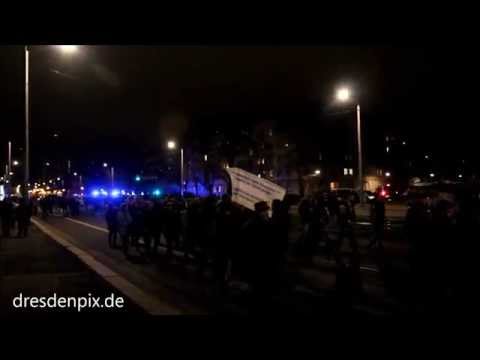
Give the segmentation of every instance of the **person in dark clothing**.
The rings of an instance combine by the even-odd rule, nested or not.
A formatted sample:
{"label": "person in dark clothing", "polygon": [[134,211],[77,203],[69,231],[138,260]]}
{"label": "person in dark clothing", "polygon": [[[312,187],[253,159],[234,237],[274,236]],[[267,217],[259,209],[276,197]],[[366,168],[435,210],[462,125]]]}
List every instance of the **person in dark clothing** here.
{"label": "person in dark clothing", "polygon": [[216,222],[216,235],[214,239],[214,276],[219,292],[224,293],[227,287],[227,274],[229,261],[231,260],[232,242],[233,235],[238,233],[238,229],[239,225],[237,220],[238,216],[236,215],[235,208],[228,195],[224,195],[217,207]]}
{"label": "person in dark clothing", "polygon": [[117,213],[118,211],[113,204],[108,204],[107,210],[105,214],[105,219],[107,224],[108,232],[108,239],[109,247],[112,248],[116,248],[117,246],[116,244],[118,232],[118,218]]}
{"label": "person in dark clothing", "polygon": [[193,199],[190,203],[187,209],[186,220],[186,234],[184,242],[184,259],[188,260],[189,255],[195,254],[195,248],[198,242],[197,239],[200,233],[201,229],[201,203],[199,199]]}
{"label": "person in dark clothing", "polygon": [[272,217],[271,221],[272,229],[273,247],[272,249],[274,261],[273,273],[276,278],[272,280],[279,285],[283,271],[284,271],[287,261],[286,257],[289,244],[289,234],[290,220],[288,204],[284,201],[276,199],[272,201]]}
{"label": "person in dark clothing", "polygon": [[214,196],[210,196],[205,198],[201,208],[200,217],[200,230],[197,240],[198,247],[197,260],[198,265],[197,270],[197,275],[202,276],[206,268],[215,238],[216,216],[216,199]]}
{"label": "person in dark clothing", "polygon": [[368,245],[368,249],[376,245],[380,248],[383,247],[383,243],[385,226],[385,202],[382,196],[377,195],[373,204],[371,208],[371,214],[373,226],[373,237]]}
{"label": "person in dark clothing", "polygon": [[6,198],[2,203],[1,219],[2,221],[2,235],[7,238],[10,237],[11,227],[13,215],[13,204],[12,204],[10,199]]}
{"label": "person in dark clothing", "polygon": [[252,288],[252,292],[255,308],[259,309],[265,309],[264,305],[266,304],[272,292],[271,281],[273,274],[274,263],[272,254],[273,242],[271,223],[268,215],[269,207],[266,202],[262,201],[255,204],[255,212],[251,220],[245,226],[245,237],[247,245],[250,249],[250,254],[249,258],[250,262],[248,278]]}
{"label": "person in dark clothing", "polygon": [[179,208],[173,199],[169,199],[166,203],[164,209],[163,216],[165,220],[164,234],[166,239],[167,245],[167,251],[166,255],[169,260],[172,256],[174,247],[178,246],[180,237],[181,229],[181,220]]}
{"label": "person in dark clothing", "polygon": [[33,211],[31,202],[25,199],[21,199],[19,204],[16,210],[16,214],[18,227],[17,237],[19,238],[28,236],[28,230],[30,225],[30,221]]}
{"label": "person in dark clothing", "polygon": [[151,237],[153,242],[153,246],[152,250],[155,255],[158,250],[158,246],[160,245],[160,241],[162,232],[164,218],[163,220],[163,207],[160,201],[156,200],[153,205],[151,209],[147,212],[146,219],[146,226]]}

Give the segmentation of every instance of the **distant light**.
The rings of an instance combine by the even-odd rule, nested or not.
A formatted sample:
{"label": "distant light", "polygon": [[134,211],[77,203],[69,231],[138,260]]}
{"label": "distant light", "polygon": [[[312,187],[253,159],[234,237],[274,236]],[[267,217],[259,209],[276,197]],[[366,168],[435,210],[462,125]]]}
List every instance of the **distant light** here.
{"label": "distant light", "polygon": [[391,187],[391,184],[389,183],[386,184],[387,187]]}
{"label": "distant light", "polygon": [[84,189],[83,185],[82,187],[81,185],[80,190],[83,191]]}
{"label": "distant light", "polygon": [[321,171],[320,169],[316,169],[315,172],[316,175],[318,175],[322,172]]}
{"label": "distant light", "polygon": [[261,174],[256,175],[260,178],[261,178]]}
{"label": "distant light", "polygon": [[386,177],[390,177],[391,175],[391,173],[390,172],[386,172],[385,175]]}
{"label": "distant light", "polygon": [[57,177],[57,181],[61,181],[61,178],[59,177]]}
{"label": "distant light", "polygon": [[464,175],[460,174],[459,173],[458,178],[463,178],[463,176]]}
{"label": "distant light", "polygon": [[229,165],[227,163],[226,166],[227,170],[229,167]]}
{"label": "distant light", "polygon": [[46,190],[50,190],[50,187],[48,186],[47,185]]}
{"label": "distant light", "polygon": [[427,159],[428,161],[429,157],[428,155],[427,155],[425,155],[425,159]]}
{"label": "distant light", "polygon": [[91,193],[92,196],[94,197],[98,197],[100,194],[101,193],[97,190],[93,190]]}
{"label": "distant light", "polygon": [[208,161],[208,156],[206,153],[204,156],[204,161]]}
{"label": "distant light", "polygon": [[66,190],[67,189],[62,189],[62,192],[65,192]]}
{"label": "distant light", "polygon": [[32,185],[29,183],[26,185],[30,187]]}
{"label": "distant light", "polygon": [[124,195],[126,194],[126,191],[125,190],[121,190],[121,194]]}
{"label": "distant light", "polygon": [[50,163],[48,162],[45,163],[46,166],[50,166]]}
{"label": "distant light", "polygon": [[285,147],[288,148],[289,146],[288,142],[287,144],[286,142]]}
{"label": "distant light", "polygon": [[108,167],[108,163],[103,163],[103,167],[105,168]]}
{"label": "distant light", "polygon": [[390,149],[388,145],[386,148],[386,152],[388,153]]}
{"label": "distant light", "polygon": [[144,196],[144,192],[141,192],[140,195],[143,196]]}
{"label": "distant light", "polygon": [[430,173],[430,177],[432,178],[436,175],[434,173]]}
{"label": "distant light", "polygon": [[336,98],[337,96],[337,100],[344,102],[349,100],[350,98],[350,90],[347,88],[341,88],[337,91]]}
{"label": "distant light", "polygon": [[156,189],[153,191],[153,195],[155,196],[159,196],[161,195],[161,191],[160,189]]}
{"label": "distant light", "polygon": [[6,183],[9,183],[11,181],[7,180],[6,179]]}
{"label": "distant light", "polygon": [[170,149],[175,149],[176,147],[176,142],[171,140],[167,142],[167,148]]}
{"label": "distant light", "polygon": [[59,136],[56,132],[53,136],[56,138],[59,137]]}
{"label": "distant light", "polygon": [[52,182],[53,184],[53,180],[49,180],[50,185]]}
{"label": "distant light", "polygon": [[13,163],[14,166],[18,166],[19,164],[20,163],[16,160],[14,160]]}
{"label": "distant light", "polygon": [[111,196],[114,197],[118,197],[120,195],[120,191],[116,189],[111,191]]}
{"label": "distant light", "polygon": [[136,194],[134,190],[133,192],[132,190],[131,195],[135,196]]}
{"label": "distant light", "polygon": [[141,176],[137,175],[135,178],[135,181],[139,182],[140,180],[141,182]]}
{"label": "distant light", "polygon": [[13,172],[9,172],[10,177],[11,176],[15,174]]}
{"label": "distant light", "polygon": [[68,54],[72,54],[77,52],[78,50],[78,46],[74,45],[59,45],[58,47],[62,53]]}
{"label": "distant light", "polygon": [[44,182],[41,184],[45,186],[47,184]]}
{"label": "distant light", "polygon": [[386,195],[386,191],[385,190],[381,190],[381,193],[380,193],[382,197],[385,197]]}
{"label": "distant light", "polygon": [[78,175],[77,172],[74,172],[73,175],[76,176]]}
{"label": "distant light", "polygon": [[402,144],[403,145],[405,146],[406,145],[406,141],[403,141]]}

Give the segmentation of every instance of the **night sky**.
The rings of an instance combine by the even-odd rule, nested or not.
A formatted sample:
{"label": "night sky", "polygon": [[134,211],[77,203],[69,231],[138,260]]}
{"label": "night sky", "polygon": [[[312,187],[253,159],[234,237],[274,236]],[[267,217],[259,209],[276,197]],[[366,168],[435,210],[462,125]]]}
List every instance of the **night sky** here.
{"label": "night sky", "polygon": [[[31,56],[31,109],[32,163],[64,153],[80,159],[140,159],[144,154],[159,151],[168,136],[180,137],[194,124],[208,131],[219,128],[232,130],[260,120],[274,120],[279,122],[279,127],[309,144],[321,141],[330,142],[338,140],[328,130],[354,125],[354,114],[332,115],[341,110],[333,102],[334,90],[341,84],[351,85],[362,108],[367,156],[373,160],[386,132],[400,134],[406,137],[419,153],[435,152],[442,156],[468,158],[474,136],[469,127],[469,119],[464,116],[457,83],[466,71],[458,65],[459,52],[438,47],[426,48],[349,46],[343,47],[223,47],[82,46],[77,54],[69,56],[60,55],[52,46],[32,47]],[[23,146],[24,104],[24,75],[23,46],[0,46],[0,114],[2,127],[0,142],[6,160],[6,142],[11,138],[17,146]],[[59,133],[58,139],[53,139],[53,133]]]}

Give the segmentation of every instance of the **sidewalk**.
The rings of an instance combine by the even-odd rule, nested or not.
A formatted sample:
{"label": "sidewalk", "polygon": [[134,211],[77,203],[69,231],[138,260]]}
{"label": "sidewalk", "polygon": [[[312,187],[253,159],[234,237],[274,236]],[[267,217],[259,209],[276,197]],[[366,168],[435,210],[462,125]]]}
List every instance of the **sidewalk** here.
{"label": "sidewalk", "polygon": [[143,311],[122,294],[108,284],[81,262],[78,258],[41,232],[35,226],[31,226],[29,236],[25,238],[0,238],[0,317],[14,317],[21,314],[36,315],[51,313],[77,313],[76,309],[47,308],[25,309],[20,309],[13,307],[12,301],[18,295],[39,297],[44,296],[53,296],[54,292],[58,296],[87,297],[89,293],[93,296],[105,298],[113,293],[116,297],[122,296],[124,300],[124,308],[98,309],[82,309],[82,313],[107,313],[142,314]]}

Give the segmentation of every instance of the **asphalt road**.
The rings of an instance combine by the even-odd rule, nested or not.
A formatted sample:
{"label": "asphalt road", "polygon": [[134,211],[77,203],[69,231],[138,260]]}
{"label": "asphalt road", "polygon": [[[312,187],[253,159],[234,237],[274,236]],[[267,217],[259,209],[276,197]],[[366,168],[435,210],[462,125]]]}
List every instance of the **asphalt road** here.
{"label": "asphalt road", "polygon": [[[159,298],[178,309],[180,313],[189,314],[206,314],[214,312],[243,313],[242,296],[235,297],[235,304],[228,304],[219,309],[212,294],[210,283],[205,278],[201,279],[195,276],[194,267],[190,264],[184,264],[180,262],[168,263],[160,261],[150,262],[145,262],[142,256],[135,256],[128,261],[120,250],[108,248],[106,225],[102,216],[83,215],[74,219],[59,217],[50,217],[46,222],[68,238],[68,240],[89,253],[102,263],[124,276],[132,283]],[[294,308],[306,313],[315,312],[317,305],[323,302],[318,300],[319,295],[325,304],[330,304],[331,289],[335,287],[335,263],[331,260],[327,260],[323,254],[319,254],[314,257],[313,263],[306,266],[302,264],[296,264],[294,295],[290,294],[281,302],[290,309]],[[361,250],[361,265],[364,287],[374,300],[375,308],[385,308],[384,303],[392,303],[392,299],[386,294],[375,258],[366,248],[370,232],[368,224],[356,225],[356,231],[359,235],[358,239]],[[400,264],[404,262],[407,248],[402,238],[401,228],[393,225],[388,232],[388,238],[385,244],[385,252],[388,256],[388,260]],[[136,253],[133,248],[132,254]]]}

